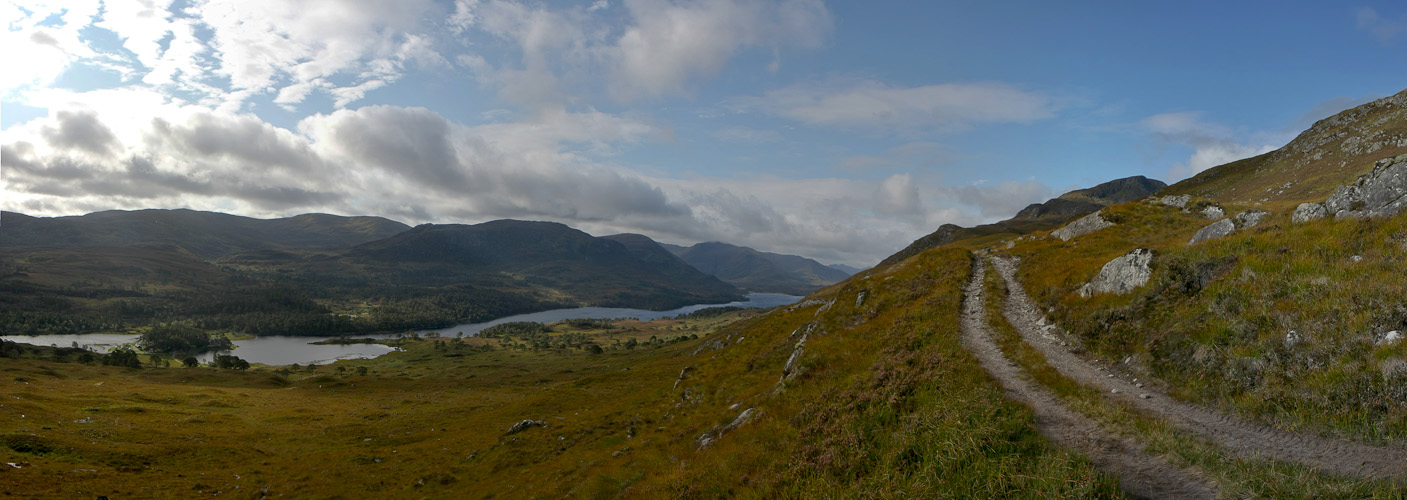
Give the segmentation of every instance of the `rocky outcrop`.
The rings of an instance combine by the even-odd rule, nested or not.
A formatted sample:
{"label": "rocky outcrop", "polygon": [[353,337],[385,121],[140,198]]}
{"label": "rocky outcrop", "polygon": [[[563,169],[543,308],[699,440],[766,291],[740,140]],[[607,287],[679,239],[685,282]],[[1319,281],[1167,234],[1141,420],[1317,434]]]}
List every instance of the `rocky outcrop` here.
{"label": "rocky outcrop", "polygon": [[1223,219],[1203,227],[1195,234],[1188,244],[1194,244],[1204,241],[1224,237],[1239,229],[1247,229],[1259,225],[1269,213],[1263,210],[1251,209],[1239,213],[1229,218]]}
{"label": "rocky outcrop", "polygon": [[535,427],[546,427],[546,422],[528,419],[512,425],[505,435],[510,435]]}
{"label": "rocky outcrop", "polygon": [[1236,228],[1232,220],[1228,218],[1210,224],[1200,229],[1190,240],[1188,244],[1193,244],[1212,239],[1223,237],[1232,233]]}
{"label": "rocky outcrop", "polygon": [[1172,195],[1152,198],[1150,201],[1156,204],[1166,205],[1184,209],[1191,199],[1191,195],[1183,195]]}
{"label": "rocky outcrop", "polygon": [[696,441],[700,450],[706,448],[723,435],[749,422],[761,414],[753,408],[748,408],[736,417],[733,421],[726,425],[716,427],[702,434]]}
{"label": "rocky outcrop", "polygon": [[1103,218],[1100,212],[1096,212],[1076,220],[1065,226],[1050,232],[1051,236],[1066,241],[1079,236],[1110,227],[1114,226],[1114,223],[1108,221]]}
{"label": "rocky outcrop", "polygon": [[1151,275],[1150,265],[1154,255],[1150,249],[1138,248],[1105,264],[1095,278],[1080,288],[1079,292],[1082,297],[1089,297],[1095,294],[1104,293],[1124,294],[1147,283]]}
{"label": "rocky outcrop", "polygon": [[1257,226],[1265,216],[1270,214],[1265,211],[1257,209],[1252,209],[1240,213],[1234,216],[1237,228],[1244,229]]}
{"label": "rocky outcrop", "polygon": [[1301,223],[1320,219],[1325,217],[1329,213],[1323,204],[1310,202],[1312,203],[1303,203],[1297,207],[1292,216],[1292,223]]}
{"label": "rocky outcrop", "polygon": [[1339,187],[1325,202],[1326,211],[1338,218],[1349,217],[1385,217],[1395,215],[1407,207],[1407,154],[1377,161],[1372,171],[1368,174],[1360,177],[1355,183]]}

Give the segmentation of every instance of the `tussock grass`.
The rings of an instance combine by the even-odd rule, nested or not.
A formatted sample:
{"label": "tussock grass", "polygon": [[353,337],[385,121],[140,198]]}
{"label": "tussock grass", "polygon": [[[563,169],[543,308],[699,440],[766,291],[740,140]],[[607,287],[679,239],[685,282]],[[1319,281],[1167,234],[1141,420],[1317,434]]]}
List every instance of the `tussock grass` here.
{"label": "tussock grass", "polygon": [[[1407,215],[1387,219],[1327,220],[1291,225],[1288,208],[1278,209],[1260,225],[1218,240],[1186,245],[1193,231],[1210,221],[1169,208],[1132,203],[1110,208],[1122,224],[1066,242],[1041,238],[1023,241],[1009,252],[1023,258],[1020,278],[1036,301],[1051,309],[1052,316],[1104,360],[1117,361],[1132,357],[1136,366],[1169,382],[1176,396],[1231,411],[1288,429],[1307,430],[1374,443],[1407,440],[1407,370],[1400,369],[1407,357],[1407,343],[1377,345],[1386,331],[1407,331]],[[1075,289],[1094,276],[1105,262],[1137,247],[1155,248],[1154,273],[1149,284],[1127,296],[1079,297]]]}
{"label": "tussock grass", "polygon": [[1221,496],[1229,498],[1354,498],[1399,499],[1404,497],[1402,486],[1388,481],[1371,481],[1338,477],[1297,464],[1261,458],[1245,458],[1229,454],[1218,446],[1161,419],[1142,412],[1125,403],[1108,399],[1102,392],[1079,384],[1049,365],[1041,352],[1028,344],[1002,314],[1006,283],[994,270],[989,269],[985,283],[987,320],[996,341],[1006,356],[1020,366],[1034,380],[1049,389],[1074,410],[1096,421],[1109,432],[1132,437],[1145,444],[1145,452],[1167,458],[1171,463],[1197,471],[1215,481]]}

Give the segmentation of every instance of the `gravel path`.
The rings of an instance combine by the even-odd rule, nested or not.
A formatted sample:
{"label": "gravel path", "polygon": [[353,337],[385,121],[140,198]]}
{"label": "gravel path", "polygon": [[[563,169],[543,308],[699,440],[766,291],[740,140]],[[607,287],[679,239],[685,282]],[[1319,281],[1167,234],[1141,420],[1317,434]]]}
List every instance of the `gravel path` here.
{"label": "gravel path", "polygon": [[1084,385],[1102,390],[1112,398],[1130,403],[1141,410],[1156,415],[1244,456],[1265,457],[1297,462],[1325,471],[1351,477],[1407,479],[1407,450],[1399,447],[1380,447],[1322,437],[1317,435],[1287,431],[1247,421],[1219,412],[1173,399],[1149,383],[1138,385],[1131,376],[1104,369],[1071,352],[1070,342],[1059,328],[1049,323],[1015,277],[1018,262],[992,256],[994,266],[1005,281],[1009,291],[1004,309],[1006,317],[1028,343],[1042,352],[1050,365],[1066,376]]}
{"label": "gravel path", "polygon": [[983,285],[986,267],[979,259],[974,259],[973,278],[967,288],[963,302],[962,323],[964,345],[977,357],[983,368],[999,381],[1006,391],[1008,397],[1032,408],[1036,416],[1035,424],[1040,432],[1049,439],[1085,454],[1098,468],[1119,478],[1122,488],[1132,496],[1147,498],[1216,499],[1215,489],[1197,476],[1171,465],[1161,458],[1143,452],[1140,443],[1105,433],[1094,423],[1068,408],[1052,394],[1026,378],[1023,371],[1007,359],[993,340],[987,325],[983,296]]}

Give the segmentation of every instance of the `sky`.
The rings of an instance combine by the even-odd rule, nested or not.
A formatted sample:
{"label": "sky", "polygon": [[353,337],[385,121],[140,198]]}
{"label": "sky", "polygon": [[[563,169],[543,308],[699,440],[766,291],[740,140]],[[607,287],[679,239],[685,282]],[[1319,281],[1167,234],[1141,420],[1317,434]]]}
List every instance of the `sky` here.
{"label": "sky", "polygon": [[1075,189],[1138,174],[1172,183],[1211,167],[1278,148],[1320,118],[1407,89],[1407,5],[1400,1],[1362,2],[895,1],[611,0],[564,2],[501,0],[189,0],[65,1],[1,3],[4,72],[0,72],[0,209],[38,216],[74,215],[110,209],[189,208],[268,218],[312,212],[381,216],[409,223],[475,223],[504,218],[559,221],[597,235],[633,232],[678,245],[715,240],[865,268],[945,223],[972,225],[1006,219],[1024,206]]}

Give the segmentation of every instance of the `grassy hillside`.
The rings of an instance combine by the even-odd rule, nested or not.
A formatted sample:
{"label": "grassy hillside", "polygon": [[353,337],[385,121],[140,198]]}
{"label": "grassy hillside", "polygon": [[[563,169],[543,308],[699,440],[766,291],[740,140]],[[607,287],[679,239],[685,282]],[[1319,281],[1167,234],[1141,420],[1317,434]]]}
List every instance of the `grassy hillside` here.
{"label": "grassy hillside", "polygon": [[[117,368],[31,359],[33,351],[0,364],[12,400],[0,407],[0,460],[17,464],[0,475],[4,490],[36,499],[87,496],[170,498],[211,495],[353,498],[372,496],[395,498],[823,497],[1114,497],[1114,484],[1078,456],[1047,443],[1034,432],[1031,412],[1008,401],[960,344],[956,316],[971,257],[965,250],[932,251],[893,268],[874,271],[813,296],[813,303],[760,316],[705,320],[619,325],[607,331],[556,331],[553,336],[578,335],[608,347],[601,355],[570,347],[535,349],[498,339],[404,341],[405,351],[380,358],[285,372],[259,366],[245,373],[201,368]],[[808,339],[789,379],[779,384],[801,329]],[[510,426],[528,419],[545,423],[509,434]],[[616,348],[614,340],[636,339],[640,348]],[[662,341],[677,334],[702,334],[697,340]],[[701,449],[700,436],[714,439]]]}
{"label": "grassy hillside", "polygon": [[175,245],[203,258],[211,258],[244,251],[283,248],[331,248],[348,246],[386,238],[409,229],[405,224],[378,217],[347,217],[324,214],[309,214],[277,219],[257,219],[220,213],[188,210],[107,211],[72,217],[38,218],[10,212],[0,213],[0,225],[4,230],[0,237],[0,247],[39,248],[58,248],[111,247],[138,244],[158,244]]}
{"label": "grassy hillside", "polygon": [[1104,206],[1140,199],[1164,188],[1167,184],[1141,176],[1134,176],[1106,182],[1093,187],[1069,192],[1045,202],[1027,206],[1010,219],[969,228],[948,224],[943,225],[933,232],[913,242],[905,248],[881,261],[879,266],[890,266],[928,249],[959,242],[967,248],[977,248],[992,242],[1019,235],[1056,228],[1065,222],[1097,210]]}
{"label": "grassy hillside", "polygon": [[[146,243],[111,246],[83,246],[121,233],[101,231],[69,247],[0,246],[0,328],[8,334],[71,333],[138,329],[160,322],[180,321],[210,330],[260,334],[328,334],[442,327],[540,310],[587,305],[665,309],[700,303],[726,303],[744,298],[739,290],[693,268],[642,236],[647,245],[597,238],[560,224],[500,221],[473,226],[427,225],[347,249],[264,248],[209,259],[193,251],[212,241],[256,247],[271,247],[294,242],[322,241],[319,230],[340,227],[315,214],[271,221],[189,211],[152,211],[164,217],[228,218],[253,224],[279,223],[304,229],[283,231],[278,239],[258,239],[257,233],[241,233],[253,243],[229,238],[208,240],[195,233],[184,243]],[[149,239],[153,235],[138,230],[122,239]],[[175,231],[154,239],[178,238]],[[360,221],[333,218],[352,225]],[[41,226],[54,220],[36,219]]]}
{"label": "grassy hillside", "polygon": [[[1407,438],[1407,345],[1378,343],[1388,331],[1407,330],[1407,312],[1401,300],[1407,293],[1407,215],[1386,219],[1326,220],[1293,225],[1285,211],[1273,215],[1254,229],[1192,246],[1187,239],[1208,220],[1173,208],[1131,203],[1106,210],[1120,225],[1065,242],[1041,237],[1021,241],[1008,252],[1023,259],[1022,278],[1033,297],[1053,311],[1050,316],[1084,341],[1090,352],[1110,362],[1121,362],[1171,383],[1177,396],[1289,429],[1304,429],[1371,442],[1400,441]],[[1083,299],[1076,290],[1100,271],[1104,263],[1135,248],[1154,248],[1153,275],[1149,284],[1126,296],[1105,294]]]}

